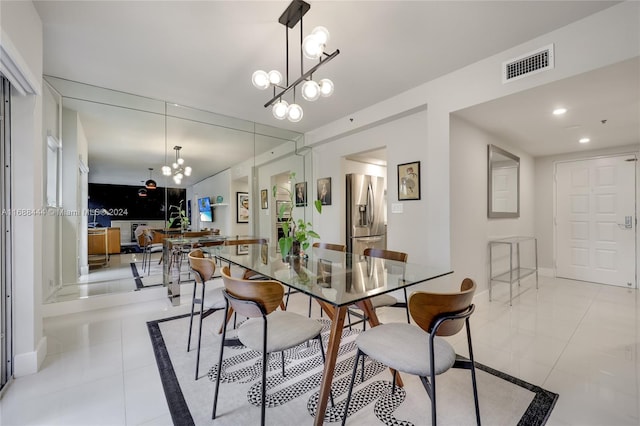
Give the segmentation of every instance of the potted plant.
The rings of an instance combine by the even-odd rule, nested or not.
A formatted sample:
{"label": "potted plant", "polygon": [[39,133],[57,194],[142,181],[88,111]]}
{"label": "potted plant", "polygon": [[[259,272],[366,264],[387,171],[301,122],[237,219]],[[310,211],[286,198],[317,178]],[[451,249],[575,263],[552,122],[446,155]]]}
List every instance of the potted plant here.
{"label": "potted plant", "polygon": [[189,219],[186,213],[186,211],[183,207],[183,201],[185,201],[181,199],[178,206],[174,205],[170,205],[169,210],[170,217],[169,220],[169,228],[172,228],[174,223],[178,220],[180,224],[180,228],[183,232],[187,230],[190,224]]}
{"label": "potted plant", "polygon": [[[306,222],[302,219],[293,219],[294,193],[291,189],[274,185],[272,190],[274,199],[276,199],[278,194],[285,193],[289,199],[290,203],[283,203],[278,212],[278,217],[282,225],[284,236],[279,238],[278,243],[283,258],[290,254],[294,256],[300,256],[300,250],[307,250],[311,243],[312,238],[320,239],[320,236],[312,230],[312,223]],[[320,200],[315,200],[314,205],[318,213],[322,213],[322,205]],[[295,172],[291,172],[288,178],[293,188],[295,185]]]}

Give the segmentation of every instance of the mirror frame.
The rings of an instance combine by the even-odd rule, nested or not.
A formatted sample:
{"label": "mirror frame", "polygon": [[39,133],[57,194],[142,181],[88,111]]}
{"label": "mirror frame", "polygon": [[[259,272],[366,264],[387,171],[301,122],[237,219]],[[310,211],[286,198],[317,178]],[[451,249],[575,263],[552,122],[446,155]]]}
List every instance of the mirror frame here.
{"label": "mirror frame", "polygon": [[[517,156],[494,145],[489,144],[487,147],[487,168],[488,172],[487,189],[488,189],[487,196],[487,214],[488,218],[516,218],[520,217],[520,158]],[[495,154],[499,154],[515,161],[517,165],[517,183],[516,187],[517,193],[517,207],[515,212],[494,211],[493,206],[493,158]]]}

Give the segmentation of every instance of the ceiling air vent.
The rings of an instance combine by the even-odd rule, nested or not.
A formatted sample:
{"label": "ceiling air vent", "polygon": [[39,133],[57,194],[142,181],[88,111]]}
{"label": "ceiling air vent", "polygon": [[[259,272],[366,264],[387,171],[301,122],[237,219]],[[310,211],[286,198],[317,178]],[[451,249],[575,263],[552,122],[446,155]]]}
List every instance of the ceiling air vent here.
{"label": "ceiling air vent", "polygon": [[553,44],[552,44],[523,55],[503,63],[503,83],[515,80],[531,74],[554,68],[554,59]]}

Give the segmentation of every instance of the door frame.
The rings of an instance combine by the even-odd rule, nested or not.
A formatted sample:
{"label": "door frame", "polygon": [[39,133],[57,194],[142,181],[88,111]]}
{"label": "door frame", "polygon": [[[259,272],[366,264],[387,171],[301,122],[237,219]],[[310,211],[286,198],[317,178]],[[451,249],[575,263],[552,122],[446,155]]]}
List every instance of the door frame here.
{"label": "door frame", "polygon": [[[0,251],[0,333],[2,337],[0,341],[0,397],[13,379],[13,293],[13,271],[12,267],[13,241],[12,214],[2,214],[0,221],[1,246]],[[0,175],[0,185],[3,194],[0,200],[0,207],[4,212],[11,211],[11,179],[12,175],[11,158],[11,124],[10,120],[11,110],[11,83],[0,74],[0,136],[0,164],[2,164],[2,175]]]}
{"label": "door frame", "polygon": [[635,285],[627,288],[637,289],[640,288],[638,280],[640,261],[640,254],[639,250],[640,244],[640,234],[638,231],[638,202],[640,198],[640,174],[638,169],[638,165],[640,156],[640,151],[625,152],[588,156],[563,160],[557,160],[553,162],[553,269],[554,277],[557,277],[557,260],[558,256],[557,225],[557,164],[570,163],[617,157],[627,157],[631,156],[635,158],[635,175],[634,190],[635,196],[633,213],[635,221],[634,231],[635,235],[635,243],[634,247],[635,251],[635,260],[634,275]]}

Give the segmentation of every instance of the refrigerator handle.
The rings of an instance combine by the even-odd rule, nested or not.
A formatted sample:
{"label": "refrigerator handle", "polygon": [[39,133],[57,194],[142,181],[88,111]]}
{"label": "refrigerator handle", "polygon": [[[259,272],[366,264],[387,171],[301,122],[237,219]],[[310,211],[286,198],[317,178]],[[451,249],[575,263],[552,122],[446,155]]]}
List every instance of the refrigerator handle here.
{"label": "refrigerator handle", "polygon": [[372,226],[374,222],[374,211],[375,201],[372,187],[370,183],[369,182],[367,190],[368,208],[368,226]]}

